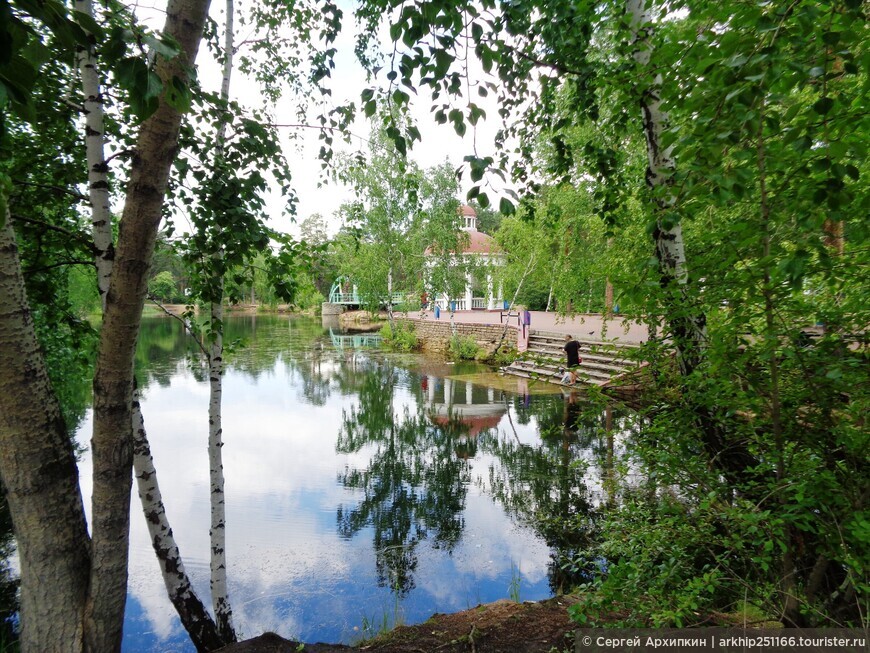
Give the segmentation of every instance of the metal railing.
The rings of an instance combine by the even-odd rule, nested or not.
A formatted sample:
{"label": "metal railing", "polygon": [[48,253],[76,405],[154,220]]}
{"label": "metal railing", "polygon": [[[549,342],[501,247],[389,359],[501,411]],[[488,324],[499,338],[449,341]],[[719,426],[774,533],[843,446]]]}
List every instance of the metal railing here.
{"label": "metal railing", "polygon": [[[361,305],[363,300],[359,293],[342,293],[336,292],[329,295],[329,302],[335,304]],[[409,300],[410,296],[402,292],[396,292],[392,294],[392,302],[394,305],[403,303]],[[381,302],[386,304],[386,299]]]}

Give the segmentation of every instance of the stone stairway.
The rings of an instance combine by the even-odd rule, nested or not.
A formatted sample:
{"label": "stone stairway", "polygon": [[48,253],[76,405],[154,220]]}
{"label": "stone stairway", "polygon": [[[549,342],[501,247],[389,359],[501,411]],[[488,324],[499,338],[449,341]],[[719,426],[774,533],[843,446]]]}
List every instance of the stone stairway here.
{"label": "stone stairway", "polygon": [[[529,337],[529,347],[520,359],[501,369],[502,373],[544,381],[561,385],[566,359],[564,350],[565,334],[532,330]],[[633,343],[617,343],[592,340],[577,339],[580,344],[581,365],[578,369],[578,384],[602,386],[608,383],[615,377],[631,371],[638,367],[637,361],[629,360],[629,353],[640,346]]]}

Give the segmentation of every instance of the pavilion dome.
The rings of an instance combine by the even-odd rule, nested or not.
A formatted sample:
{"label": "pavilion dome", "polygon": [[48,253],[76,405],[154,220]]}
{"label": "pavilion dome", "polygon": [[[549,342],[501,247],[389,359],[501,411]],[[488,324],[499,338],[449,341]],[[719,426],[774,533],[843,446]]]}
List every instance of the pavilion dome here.
{"label": "pavilion dome", "polygon": [[[476,222],[477,216],[476,212],[471,206],[463,204],[458,208],[458,212],[462,219],[462,223],[461,230],[467,234],[468,238],[461,251],[460,254],[479,254],[487,255],[500,253],[498,246],[492,237],[484,233],[477,231]],[[431,246],[424,251],[425,256],[431,256],[433,253]]]}

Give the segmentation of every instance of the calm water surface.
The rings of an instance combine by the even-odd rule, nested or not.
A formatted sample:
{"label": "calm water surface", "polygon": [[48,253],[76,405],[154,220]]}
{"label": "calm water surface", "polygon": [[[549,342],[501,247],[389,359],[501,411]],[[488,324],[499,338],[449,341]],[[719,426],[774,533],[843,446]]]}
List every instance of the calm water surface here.
{"label": "calm water surface", "polygon": [[[422,622],[434,612],[456,611],[501,598],[541,599],[552,595],[565,580],[558,563],[580,544],[576,531],[564,532],[552,518],[589,514],[604,501],[604,469],[630,427],[629,419],[614,411],[588,413],[582,399],[495,375],[486,367],[382,352],[366,337],[341,337],[314,319],[246,315],[227,319],[227,341],[239,344],[227,358],[223,413],[230,593],[238,631],[247,638],[268,630],[304,641],[353,642],[386,624]],[[143,411],[168,514],[189,573],[201,597],[208,598],[209,485],[207,451],[207,370],[175,320],[145,319],[138,354]],[[137,500],[134,496],[125,651],[193,651],[167,598]],[[86,452],[80,469],[84,494],[90,495],[90,459]],[[79,429],[79,441],[86,445],[91,428],[89,415]]]}

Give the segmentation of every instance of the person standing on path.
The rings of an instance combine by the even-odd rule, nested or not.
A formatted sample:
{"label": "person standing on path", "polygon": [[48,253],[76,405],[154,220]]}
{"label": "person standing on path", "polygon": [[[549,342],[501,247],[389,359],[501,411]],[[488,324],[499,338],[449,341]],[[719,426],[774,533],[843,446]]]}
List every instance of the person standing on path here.
{"label": "person standing on path", "polygon": [[580,366],[580,359],[579,355],[580,343],[573,339],[572,335],[566,335],[566,342],[563,348],[566,352],[567,358],[567,367],[570,369]]}

